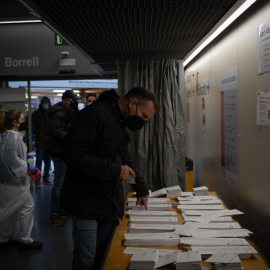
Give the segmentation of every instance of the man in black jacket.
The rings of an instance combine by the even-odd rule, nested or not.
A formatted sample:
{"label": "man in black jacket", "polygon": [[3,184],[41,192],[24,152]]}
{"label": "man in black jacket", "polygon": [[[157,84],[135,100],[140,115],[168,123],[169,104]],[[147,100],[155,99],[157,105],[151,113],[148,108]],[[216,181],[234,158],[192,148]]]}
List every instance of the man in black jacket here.
{"label": "man in black jacket", "polygon": [[76,97],[71,90],[66,90],[62,96],[62,102],[60,102],[51,107],[48,112],[48,125],[47,142],[46,148],[49,153],[52,157],[54,164],[54,183],[52,188],[51,199],[51,212],[49,221],[52,225],[57,226],[62,226],[63,223],[59,216],[60,208],[60,196],[63,184],[66,171],[66,165],[62,158],[63,158],[63,153],[64,143],[69,129],[73,121],[74,115],[74,111],[76,111],[77,107]]}
{"label": "man in black jacket", "polygon": [[136,183],[133,187],[137,194],[137,204],[142,205],[147,209],[147,196],[149,192],[144,180],[137,172],[128,149],[129,138],[125,128],[127,127],[132,131],[141,129],[146,121],[150,119],[159,108],[158,101],[151,91],[142,87],[137,87],[130,90],[123,98],[119,98],[114,90],[104,91],[96,102],[81,111],[70,129],[65,145],[64,158],[68,167],[62,191],[62,207],[73,215],[73,235],[74,247],[72,269],[98,269],[117,217],[122,218],[124,213],[124,194],[122,182],[128,179],[130,174],[134,177]]}

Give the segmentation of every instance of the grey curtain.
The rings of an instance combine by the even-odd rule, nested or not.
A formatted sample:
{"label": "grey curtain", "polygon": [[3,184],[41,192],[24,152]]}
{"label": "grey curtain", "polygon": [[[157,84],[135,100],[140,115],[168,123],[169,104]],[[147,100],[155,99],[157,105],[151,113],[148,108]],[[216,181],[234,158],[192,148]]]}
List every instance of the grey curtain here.
{"label": "grey curtain", "polygon": [[141,131],[130,132],[131,146],[131,152],[137,168],[145,179],[149,189],[153,190],[176,185],[180,185],[183,190],[185,190],[185,130],[183,113],[178,86],[176,78],[177,72],[175,60],[162,60],[160,61],[130,61],[118,63],[118,91],[121,97],[130,89],[137,86],[142,86],[147,88],[154,92],[160,104],[160,111],[154,115]]}

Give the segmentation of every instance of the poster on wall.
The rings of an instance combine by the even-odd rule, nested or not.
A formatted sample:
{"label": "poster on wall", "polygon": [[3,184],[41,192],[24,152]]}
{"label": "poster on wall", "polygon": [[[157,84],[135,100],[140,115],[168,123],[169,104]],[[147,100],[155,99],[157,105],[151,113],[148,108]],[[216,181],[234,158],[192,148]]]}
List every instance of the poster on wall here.
{"label": "poster on wall", "polygon": [[221,166],[222,174],[224,179],[229,183],[236,189],[238,188],[238,181],[237,177],[238,165],[238,158],[237,151],[238,147],[237,136],[237,76],[237,67],[222,73],[220,81],[221,99]]}
{"label": "poster on wall", "polygon": [[270,21],[260,25],[257,32],[257,73],[260,74],[265,73],[270,71]]}
{"label": "poster on wall", "polygon": [[265,126],[270,127],[270,93],[268,92],[259,92],[257,96],[257,112],[256,121],[257,125],[261,125]]}

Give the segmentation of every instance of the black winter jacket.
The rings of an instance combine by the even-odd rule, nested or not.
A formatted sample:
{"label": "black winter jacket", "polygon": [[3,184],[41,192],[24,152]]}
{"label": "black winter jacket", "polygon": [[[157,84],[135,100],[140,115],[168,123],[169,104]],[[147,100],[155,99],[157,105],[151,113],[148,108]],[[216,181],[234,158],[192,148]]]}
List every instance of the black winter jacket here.
{"label": "black winter jacket", "polygon": [[118,102],[119,97],[113,89],[102,93],[99,97],[98,101],[80,111],[76,120],[71,127],[65,143],[65,148],[63,157],[68,167],[62,191],[61,202],[61,207],[79,218],[86,218],[100,220],[108,219],[117,212],[121,219],[124,213],[124,193],[122,183],[119,179],[121,169],[121,165],[127,165],[135,171],[136,175],[134,188],[137,193],[137,197],[145,196],[149,194],[144,179],[140,177],[135,167],[128,149],[129,138],[122,123],[122,117]]}
{"label": "black winter jacket", "polygon": [[48,123],[48,117],[46,111],[40,106],[37,110],[33,112],[32,117],[32,129],[35,135],[35,147],[40,148],[45,148],[46,146],[47,127]]}
{"label": "black winter jacket", "polygon": [[63,102],[59,102],[51,107],[48,111],[48,123],[46,143],[46,149],[51,156],[55,157],[62,158],[62,154],[65,140],[69,129],[73,121],[74,115],[70,108],[63,104]]}

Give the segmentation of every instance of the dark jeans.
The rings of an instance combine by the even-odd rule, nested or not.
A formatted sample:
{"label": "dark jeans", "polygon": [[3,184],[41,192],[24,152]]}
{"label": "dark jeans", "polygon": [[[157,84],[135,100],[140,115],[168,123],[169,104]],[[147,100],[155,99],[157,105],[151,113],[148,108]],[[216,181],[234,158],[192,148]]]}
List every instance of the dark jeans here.
{"label": "dark jeans", "polygon": [[41,172],[42,164],[43,159],[44,161],[44,173],[43,177],[49,177],[49,173],[51,162],[51,157],[47,151],[43,148],[36,148],[36,165],[35,165]]}
{"label": "dark jeans", "polygon": [[87,269],[96,270],[100,269],[101,264],[108,245],[115,227],[117,223],[116,217],[106,221],[102,221],[78,218],[73,216],[73,230],[72,237],[73,235],[74,246],[72,266],[72,270],[82,270]]}

